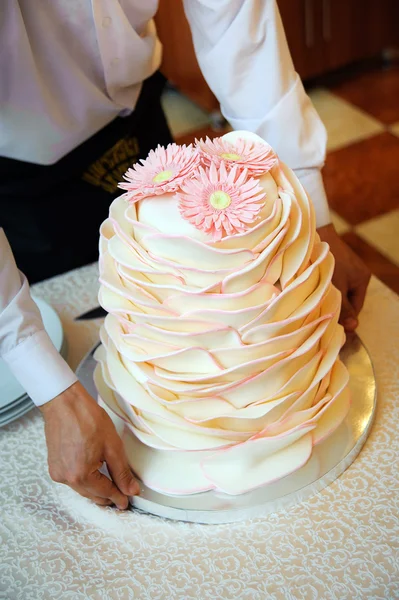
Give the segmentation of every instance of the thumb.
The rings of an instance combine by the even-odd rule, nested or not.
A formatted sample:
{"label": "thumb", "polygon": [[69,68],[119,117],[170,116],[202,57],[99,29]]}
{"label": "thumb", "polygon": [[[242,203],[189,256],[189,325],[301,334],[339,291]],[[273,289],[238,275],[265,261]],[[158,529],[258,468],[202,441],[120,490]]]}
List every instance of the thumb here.
{"label": "thumb", "polygon": [[113,481],[120,490],[120,491],[128,496],[137,495],[140,493],[140,488],[139,484],[135,478],[128,463],[122,443],[121,443],[120,448],[109,450],[108,451],[105,457],[108,469]]}
{"label": "thumb", "polygon": [[355,311],[348,298],[346,294],[342,294],[342,303],[341,310],[340,321],[344,327],[345,331],[350,332],[354,331],[358,325],[358,320]]}

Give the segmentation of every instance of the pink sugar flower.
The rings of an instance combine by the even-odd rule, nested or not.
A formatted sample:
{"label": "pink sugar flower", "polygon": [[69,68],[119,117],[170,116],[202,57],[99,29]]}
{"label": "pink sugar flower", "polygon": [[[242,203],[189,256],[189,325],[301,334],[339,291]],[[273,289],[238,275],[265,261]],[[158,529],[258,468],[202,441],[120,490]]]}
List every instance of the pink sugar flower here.
{"label": "pink sugar flower", "polygon": [[214,162],[218,166],[223,160],[229,168],[235,165],[248,169],[250,174],[258,176],[267,172],[278,163],[278,158],[272,149],[268,144],[240,138],[233,143],[224,140],[222,136],[212,140],[207,137],[205,140],[196,140],[196,145],[200,153],[202,162],[207,166]]}
{"label": "pink sugar flower", "polygon": [[124,177],[127,182],[120,183],[118,187],[127,191],[128,200],[134,203],[146,197],[153,195],[159,195],[169,192],[173,192],[177,191],[183,182],[199,164],[199,152],[191,145],[188,146],[184,145],[170,144],[165,148],[159,145],[155,150],[151,150],[147,158],[129,168]]}
{"label": "pink sugar flower", "polygon": [[198,229],[212,235],[214,241],[218,241],[225,235],[231,235],[248,230],[249,225],[255,221],[264,203],[265,194],[256,179],[248,176],[248,172],[233,166],[229,172],[222,161],[219,167],[212,163],[209,168],[200,167],[193,176],[185,181],[177,195],[179,199],[179,209],[182,216]]}

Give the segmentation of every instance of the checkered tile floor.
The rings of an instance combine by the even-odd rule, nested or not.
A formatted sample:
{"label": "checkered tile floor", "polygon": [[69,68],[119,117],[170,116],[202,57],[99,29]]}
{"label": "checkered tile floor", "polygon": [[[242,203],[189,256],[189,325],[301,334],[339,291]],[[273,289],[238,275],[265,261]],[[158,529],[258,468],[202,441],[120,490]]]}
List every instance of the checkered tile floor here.
{"label": "checkered tile floor", "polygon": [[[339,234],[366,263],[374,274],[399,295],[399,67],[384,70],[376,70],[354,76],[350,79],[330,87],[313,89],[309,93],[328,131],[328,154],[323,173],[334,224]],[[164,97],[164,106],[174,134],[179,143],[187,143],[205,135],[215,135],[210,126],[209,116],[185,98],[170,90]]]}

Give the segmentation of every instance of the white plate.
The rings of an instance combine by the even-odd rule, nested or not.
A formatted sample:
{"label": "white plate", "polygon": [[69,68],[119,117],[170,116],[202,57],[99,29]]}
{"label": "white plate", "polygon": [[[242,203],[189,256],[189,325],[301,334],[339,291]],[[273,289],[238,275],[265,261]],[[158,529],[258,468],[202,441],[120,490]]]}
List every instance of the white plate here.
{"label": "white plate", "polygon": [[[25,395],[25,391],[12,374],[5,363],[0,358],[0,408],[4,407],[16,400],[21,398]],[[63,344],[63,333],[61,321],[53,308],[41,299],[33,297],[41,313],[45,328],[57,350],[60,351]]]}
{"label": "white plate", "polygon": [[9,404],[5,406],[0,408],[0,423],[2,418],[10,411],[14,410],[22,406],[22,404],[26,403],[26,400],[30,398],[27,396],[29,395],[25,394],[23,396],[17,399]]}
{"label": "white plate", "polygon": [[36,407],[28,396],[26,396],[26,400],[19,406],[14,410],[7,411],[4,415],[1,416],[0,421],[0,428],[10,423],[19,418],[34,408]]}

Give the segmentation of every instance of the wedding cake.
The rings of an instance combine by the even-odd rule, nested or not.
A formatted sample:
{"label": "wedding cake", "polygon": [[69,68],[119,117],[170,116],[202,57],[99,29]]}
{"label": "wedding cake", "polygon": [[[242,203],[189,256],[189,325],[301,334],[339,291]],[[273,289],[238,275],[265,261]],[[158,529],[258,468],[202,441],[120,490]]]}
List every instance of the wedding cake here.
{"label": "wedding cake", "polygon": [[246,132],[233,132],[219,138],[198,141],[195,145],[159,147],[145,159],[128,170],[120,187],[125,191],[110,207],[109,218],[102,224],[100,242],[100,303],[108,313],[102,328],[95,378],[100,398],[125,421],[124,443],[132,469],[147,486],[162,493],[183,495],[212,490],[238,495],[282,478],[308,463],[314,446],[331,434],[345,418],[350,402],[347,371],[338,356],[345,339],[343,329],[338,323],[341,299],[331,282],[335,262],[327,244],[320,241],[316,232],[313,205],[293,172],[277,158],[271,147],[256,135]]}

